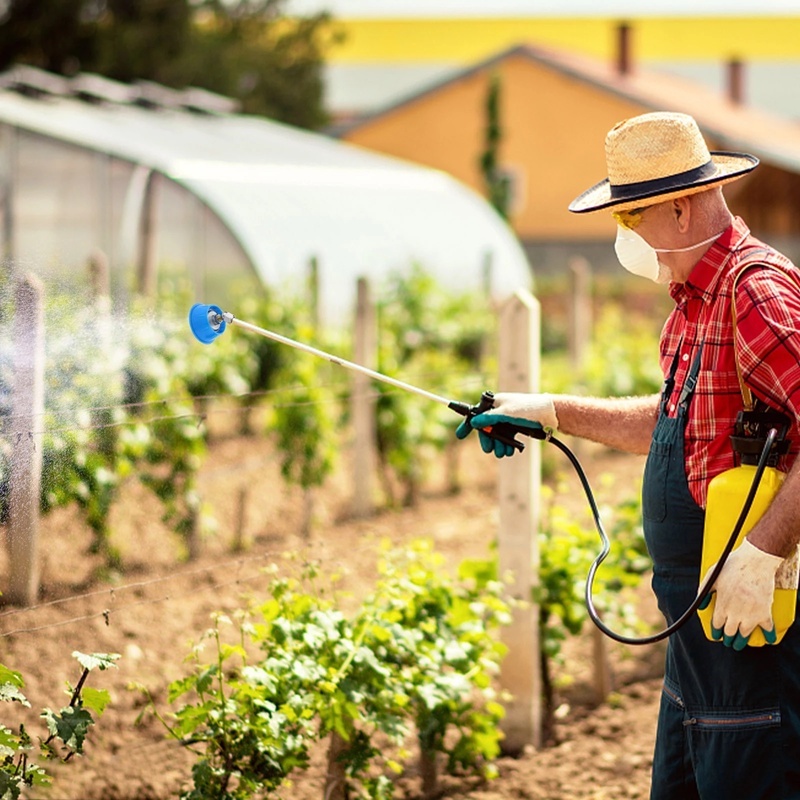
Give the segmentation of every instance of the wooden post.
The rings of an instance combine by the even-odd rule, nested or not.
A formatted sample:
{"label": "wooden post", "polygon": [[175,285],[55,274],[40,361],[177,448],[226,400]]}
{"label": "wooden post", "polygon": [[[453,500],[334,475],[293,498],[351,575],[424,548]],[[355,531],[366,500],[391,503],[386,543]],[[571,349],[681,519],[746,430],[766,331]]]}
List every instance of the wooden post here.
{"label": "wooden post", "polygon": [[348,800],[348,792],[346,782],[346,774],[345,757],[350,745],[337,731],[331,731],[330,736],[327,757],[327,767],[323,792],[324,800]]}
{"label": "wooden post", "polygon": [[[353,371],[352,397],[351,404],[354,429],[353,456],[353,489],[352,512],[354,517],[370,516],[374,511],[374,489],[377,464],[376,425],[376,393],[369,377]],[[361,277],[357,283],[357,299],[354,338],[355,362],[374,370],[377,359],[377,338],[375,309],[371,299],[367,278]]]}
{"label": "wooden post", "polygon": [[237,498],[237,506],[236,510],[234,536],[232,548],[233,552],[241,552],[245,550],[247,546],[246,541],[247,509],[250,491],[249,486],[245,484],[239,487]]}
{"label": "wooden post", "polygon": [[44,373],[45,345],[43,286],[35,276],[30,274],[18,279],[15,284],[15,308],[13,341],[14,355],[14,386],[11,428],[12,451],[10,473],[9,514],[9,545],[10,577],[6,600],[17,605],[32,605],[36,600],[39,588],[38,536],[42,462],[42,439],[34,434],[41,430],[44,423]]}
{"label": "wooden post", "polygon": [[307,284],[309,308],[311,313],[311,323],[315,332],[319,331],[320,323],[319,294],[319,283],[320,279],[319,272],[319,264],[317,256],[312,256],[309,260],[308,265]]}
{"label": "wooden post", "polygon": [[88,269],[91,295],[95,299],[110,296],[110,273],[108,259],[105,253],[99,249],[94,249],[88,258]]}
{"label": "wooden post", "polygon": [[158,192],[157,187],[158,181],[155,174],[151,171],[148,175],[143,194],[139,220],[137,258],[138,287],[141,295],[148,298],[155,298],[157,292],[158,270],[157,256],[158,252]]}
{"label": "wooden post", "polygon": [[15,187],[14,183],[17,154],[18,130],[10,126],[1,126],[0,131],[0,257],[5,269],[9,269],[7,265],[13,262],[16,256],[15,239]]}
{"label": "wooden post", "polygon": [[93,320],[101,347],[105,349],[112,347],[113,337],[113,322],[111,314],[110,281],[109,261],[105,253],[99,249],[95,249],[90,255],[88,261],[88,274],[90,289],[94,304],[94,316]]}
{"label": "wooden post", "polygon": [[187,551],[187,559],[190,561],[196,561],[201,554],[202,526],[202,503],[201,499],[197,493],[192,493],[187,500],[187,513],[189,516],[189,523],[185,539]]}
{"label": "wooden post", "polygon": [[[503,628],[503,639],[510,648],[501,665],[500,683],[513,697],[502,724],[505,735],[503,750],[510,754],[520,754],[526,745],[542,746],[542,687],[539,632],[539,607],[532,600],[532,591],[538,582],[538,562],[539,499],[541,472],[541,448],[535,440],[525,439],[525,451],[499,463],[499,561],[501,577],[511,576],[510,594],[523,605],[514,609],[512,623]],[[499,386],[503,391],[534,392],[539,391],[540,353],[540,305],[531,293],[524,289],[518,291],[501,306],[499,328]]]}
{"label": "wooden post", "polygon": [[481,278],[482,291],[490,303],[494,300],[494,260],[492,251],[485,251],[482,263]]}

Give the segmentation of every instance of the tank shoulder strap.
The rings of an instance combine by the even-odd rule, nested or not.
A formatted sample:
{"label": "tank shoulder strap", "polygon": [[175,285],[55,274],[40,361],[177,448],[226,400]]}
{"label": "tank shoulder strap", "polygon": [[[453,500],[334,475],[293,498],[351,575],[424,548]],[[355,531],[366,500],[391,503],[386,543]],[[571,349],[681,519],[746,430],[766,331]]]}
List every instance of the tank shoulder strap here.
{"label": "tank shoulder strap", "polygon": [[764,248],[758,248],[745,256],[737,266],[731,289],[731,313],[733,329],[733,338],[734,358],[737,375],[745,411],[752,411],[755,404],[752,392],[744,380],[740,362],[739,348],[737,336],[737,317],[735,300],[738,283],[740,279],[747,270],[753,267],[763,267],[775,269],[793,278],[800,289],[800,276],[792,274],[783,270],[779,267],[764,260],[764,256],[769,252]]}

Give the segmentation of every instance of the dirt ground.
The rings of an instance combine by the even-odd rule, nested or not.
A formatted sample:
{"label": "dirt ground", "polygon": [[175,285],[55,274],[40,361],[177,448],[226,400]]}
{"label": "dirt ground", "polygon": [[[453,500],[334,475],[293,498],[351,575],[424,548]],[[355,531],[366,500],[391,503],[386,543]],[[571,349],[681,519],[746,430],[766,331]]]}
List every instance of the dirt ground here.
{"label": "dirt ground", "polygon": [[[309,541],[298,535],[303,504],[299,492],[283,484],[273,451],[265,440],[227,437],[214,441],[199,484],[208,513],[217,523],[204,539],[200,558],[182,562],[177,540],[160,522],[160,505],[135,481],[129,481],[114,512],[115,540],[123,553],[124,571],[98,578],[98,558],[87,553],[91,537],[75,509],[59,510],[43,520],[41,534],[42,596],[35,608],[0,608],[0,662],[22,672],[33,710],[64,705],[63,684],[77,680],[79,669],[71,651],[121,653],[119,669],[93,674],[92,685],[110,690],[113,702],[91,732],[84,759],[54,768],[55,781],[49,789],[36,789],[29,797],[56,800],[161,800],[176,796],[189,782],[192,759],[181,745],[166,738],[163,728],[147,711],[142,693],[131,687],[144,684],[165,712],[167,683],[185,674],[184,657],[211,623],[211,613],[241,608],[244,596],[263,593],[268,580],[262,570],[272,563],[289,570],[292,552],[319,560],[324,569],[341,571],[354,591],[366,591],[373,581],[378,543],[385,537],[396,542],[430,536],[451,564],[471,556],[484,557],[497,529],[493,459],[482,455],[474,441],[459,444],[463,491],[451,496],[433,479],[418,506],[356,522],[346,517],[350,491],[345,463],[316,500],[315,527]],[[607,703],[595,703],[592,631],[588,630],[567,644],[565,664],[557,668],[558,700],[556,744],[538,751],[530,748],[520,757],[499,759],[499,779],[485,784],[473,778],[443,778],[441,796],[477,800],[508,798],[567,799],[646,798],[660,685],[661,645],[630,649],[608,642],[614,690]],[[598,449],[581,455],[600,502],[636,490],[643,461]],[[315,800],[322,797],[323,765],[321,756],[281,794],[287,800]],[[419,798],[420,786],[412,767],[398,786],[397,797]],[[244,551],[232,551],[242,506],[244,510]],[[576,480],[564,469],[564,479],[575,504],[583,503]],[[4,548],[0,548],[0,586],[7,585],[8,569]],[[647,586],[642,594],[643,613],[652,614]],[[30,723],[32,732],[44,733],[35,713]],[[3,711],[6,724],[17,724],[8,706]]]}

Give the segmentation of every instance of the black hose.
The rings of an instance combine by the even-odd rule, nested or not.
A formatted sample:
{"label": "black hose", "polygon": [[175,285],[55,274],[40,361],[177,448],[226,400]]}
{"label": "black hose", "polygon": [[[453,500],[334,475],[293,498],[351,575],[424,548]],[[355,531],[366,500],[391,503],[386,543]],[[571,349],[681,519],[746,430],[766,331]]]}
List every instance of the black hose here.
{"label": "black hose", "polygon": [[734,546],[752,505],[778,431],[773,427],[768,434],[748,494],[741,512],[727,543],[707,582],[705,591],[698,595],[682,615],[672,624],[655,634],[641,638],[625,636],[608,628],[599,617],[592,598],[594,582],[597,570],[610,551],[609,539],[604,529],[590,485],[583,469],[576,456],[565,444],[553,437],[548,440],[564,453],[572,464],[580,480],[590,506],[596,527],[602,541],[602,549],[591,565],[586,581],[585,602],[591,620],[605,635],[618,642],[631,645],[643,645],[655,643],[664,639],[682,627],[697,610],[711,590]]}

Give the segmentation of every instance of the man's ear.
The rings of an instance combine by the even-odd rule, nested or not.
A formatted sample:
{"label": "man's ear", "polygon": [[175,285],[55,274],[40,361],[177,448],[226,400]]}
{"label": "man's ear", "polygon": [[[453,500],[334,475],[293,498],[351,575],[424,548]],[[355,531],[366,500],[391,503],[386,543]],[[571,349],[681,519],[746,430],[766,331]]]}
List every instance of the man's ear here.
{"label": "man's ear", "polygon": [[691,213],[691,198],[688,196],[682,196],[673,199],[671,203],[670,209],[672,217],[676,224],[679,232],[684,233],[688,232]]}

